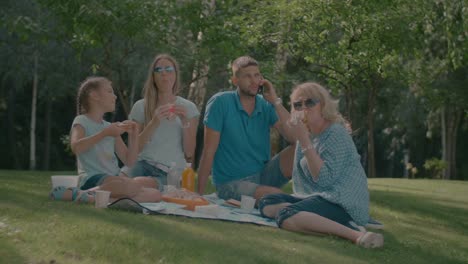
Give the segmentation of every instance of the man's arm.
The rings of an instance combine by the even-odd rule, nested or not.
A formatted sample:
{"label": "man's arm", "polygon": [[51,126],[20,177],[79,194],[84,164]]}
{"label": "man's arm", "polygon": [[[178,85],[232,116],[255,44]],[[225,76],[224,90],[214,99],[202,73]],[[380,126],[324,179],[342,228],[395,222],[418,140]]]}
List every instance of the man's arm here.
{"label": "man's arm", "polygon": [[273,105],[277,114],[280,119],[272,126],[291,144],[295,143],[296,139],[293,133],[288,129],[287,122],[290,118],[290,114],[287,109],[283,106],[282,101],[277,95],[275,90],[271,82],[267,80],[263,80],[262,84],[265,86],[264,99]]}
{"label": "man's arm", "polygon": [[218,147],[220,139],[220,132],[216,131],[206,126],[204,128],[204,145],[198,171],[198,194],[204,194],[205,189],[207,180],[210,174],[212,168],[214,157]]}
{"label": "man's arm", "polygon": [[287,122],[290,118],[290,114],[282,104],[283,103],[276,103],[275,105],[274,103],[275,110],[279,118],[279,119],[273,126],[290,144],[294,144],[297,139],[296,138],[293,132],[287,124]]}

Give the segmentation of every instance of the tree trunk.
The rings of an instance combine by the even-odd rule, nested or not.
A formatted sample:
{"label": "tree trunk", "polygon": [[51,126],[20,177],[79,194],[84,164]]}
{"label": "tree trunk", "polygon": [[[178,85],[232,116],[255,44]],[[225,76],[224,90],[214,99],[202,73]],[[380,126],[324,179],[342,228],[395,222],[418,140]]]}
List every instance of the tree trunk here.
{"label": "tree trunk", "polygon": [[129,106],[132,107],[134,103],[135,99],[136,84],[134,80],[132,82],[131,93],[130,91],[129,102]]}
{"label": "tree trunk", "polygon": [[125,118],[126,120],[128,116],[130,111],[130,107],[128,103],[128,99],[126,95],[123,91],[124,91],[125,83],[123,73],[125,71],[121,70],[123,66],[122,65],[119,65],[119,69],[117,71],[118,73],[119,87],[116,88],[118,98],[121,105],[122,106]]}
{"label": "tree trunk", "polygon": [[[440,114],[441,114],[441,131],[442,155],[442,159],[443,161],[447,161],[447,147],[446,138],[447,140],[446,131],[446,111],[445,106],[442,106]],[[447,170],[444,170],[442,177],[444,179],[446,179],[446,175],[448,175]]]}
{"label": "tree trunk", "polygon": [[451,159],[453,161],[449,164],[451,165],[452,179],[457,179],[458,173],[456,164],[457,156],[456,158],[457,148],[457,138],[459,127],[461,123],[463,114],[464,114],[462,110],[458,109],[457,109],[453,116],[453,128],[449,134],[453,135],[448,137],[450,137],[449,142],[453,147],[451,149]]}
{"label": "tree trunk", "polygon": [[409,171],[407,165],[408,164],[410,159],[410,154],[409,156],[410,151],[409,149],[405,149],[403,150],[404,156],[404,176],[402,177],[407,178],[409,178]]}
{"label": "tree trunk", "polygon": [[[42,166],[44,170],[49,170],[50,168],[50,159],[51,139],[51,125],[52,105],[52,101],[50,97],[48,96],[48,101],[47,99],[46,102],[46,111],[44,131],[45,138],[44,142],[45,142],[44,148],[43,159],[43,166]],[[48,95],[50,94],[48,90],[47,90]]]}
{"label": "tree trunk", "polygon": [[374,132],[373,134],[374,128],[374,112],[376,96],[376,85],[374,81],[370,88],[368,99],[367,124],[368,122],[368,146],[367,144],[368,150],[368,178],[372,178],[376,177],[375,158],[375,153]]}
{"label": "tree trunk", "polygon": [[441,134],[442,144],[442,159],[446,162],[447,166],[443,172],[443,179],[455,179],[457,174],[456,169],[456,154],[457,134],[463,112],[450,105],[447,105],[442,108],[441,113],[441,128],[442,136]]}
{"label": "tree trunk", "polygon": [[[209,60],[200,60],[195,63],[194,68],[192,72],[192,81],[189,87],[189,91],[187,97],[187,99],[193,102],[197,105],[198,109],[201,109],[205,99],[208,79],[207,76],[210,69],[209,64]],[[202,37],[202,32],[198,32],[198,41],[201,41]]]}
{"label": "tree trunk", "polygon": [[[285,94],[285,90],[287,89],[287,84],[282,77],[285,73],[288,58],[289,54],[287,49],[284,45],[284,41],[289,33],[291,29],[289,22],[283,22],[288,20],[283,18],[283,12],[281,12],[280,17],[281,22],[278,34],[279,33],[282,37],[280,37],[276,48],[275,61],[275,65],[273,75],[276,78],[284,81],[274,84],[277,95],[281,98],[283,98]],[[276,154],[284,148],[288,146],[289,144],[285,139],[281,137],[277,130],[272,129],[270,134],[272,150],[272,154]]]}
{"label": "tree trunk", "polygon": [[[207,90],[208,74],[210,70],[209,63],[209,59],[202,59],[194,62],[194,68],[192,72],[192,80],[195,80],[190,83],[187,99],[190,100],[196,104],[199,110],[202,108],[205,98]],[[216,0],[205,0],[208,2],[207,9],[202,12],[204,17],[211,16],[216,7]],[[196,42],[201,43],[203,38],[203,32],[199,31],[197,34],[197,38]],[[194,54],[198,52],[197,48],[194,49]],[[193,46],[197,47],[200,45],[195,45]]]}
{"label": "tree trunk", "polygon": [[353,122],[353,116],[352,112],[353,106],[353,100],[352,87],[350,86],[346,86],[345,88],[344,86],[345,94],[345,108],[346,114],[345,112],[345,117],[351,124],[352,126]]}
{"label": "tree trunk", "polygon": [[37,50],[34,54],[34,68],[32,99],[31,117],[30,128],[30,158],[29,169],[32,170],[36,169],[36,140],[35,136],[36,124],[36,112],[37,100],[38,78],[39,78],[38,73],[38,53]]}
{"label": "tree trunk", "polygon": [[22,169],[23,167],[17,149],[17,139],[15,123],[16,103],[16,83],[12,82],[9,88],[9,93],[7,103],[8,103],[7,118],[7,129],[9,146],[9,150],[10,156],[13,160],[13,169]]}

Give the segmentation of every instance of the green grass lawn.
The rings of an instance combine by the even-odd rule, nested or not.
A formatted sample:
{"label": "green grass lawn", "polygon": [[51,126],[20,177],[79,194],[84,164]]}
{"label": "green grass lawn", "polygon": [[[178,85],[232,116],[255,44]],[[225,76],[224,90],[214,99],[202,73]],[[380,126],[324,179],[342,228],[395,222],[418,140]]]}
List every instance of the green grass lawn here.
{"label": "green grass lawn", "polygon": [[244,224],[170,216],[151,216],[120,211],[95,209],[92,205],[79,205],[68,202],[55,202],[48,199],[50,184],[50,175],[62,173],[52,172],[0,171],[0,263],[234,263],[468,263],[468,182],[429,180],[369,179],[371,194],[371,214],[385,224],[385,245],[383,249],[373,250],[360,248],[347,241],[329,236],[319,237],[293,233],[275,228]]}

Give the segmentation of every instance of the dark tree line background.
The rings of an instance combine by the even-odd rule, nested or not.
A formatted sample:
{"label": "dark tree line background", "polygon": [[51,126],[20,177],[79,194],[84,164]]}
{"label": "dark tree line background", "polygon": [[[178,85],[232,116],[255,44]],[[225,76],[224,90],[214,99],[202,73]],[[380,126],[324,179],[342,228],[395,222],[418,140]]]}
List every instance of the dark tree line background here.
{"label": "dark tree line background", "polygon": [[[173,55],[181,64],[183,89],[181,95],[195,102],[203,113],[206,101],[216,92],[233,88],[229,82],[229,61],[247,53],[257,59],[265,76],[272,81],[287,105],[292,86],[300,82],[312,80],[322,82],[340,101],[341,112],[352,122],[355,142],[369,177],[425,177],[451,179],[468,179],[468,65],[468,6],[465,0],[443,1],[435,0],[363,1],[285,0],[269,1],[225,0],[181,0],[177,1],[141,0],[73,0],[8,0],[0,2],[0,154],[0,169],[74,170],[75,162],[67,146],[67,137],[75,112],[75,95],[79,83],[89,75],[101,75],[111,79],[118,98],[117,112],[108,116],[110,121],[125,120],[133,102],[140,98],[148,66],[156,54],[163,52]],[[278,151],[283,142],[273,133],[273,150]],[[200,124],[197,153],[200,153],[203,138]]]}

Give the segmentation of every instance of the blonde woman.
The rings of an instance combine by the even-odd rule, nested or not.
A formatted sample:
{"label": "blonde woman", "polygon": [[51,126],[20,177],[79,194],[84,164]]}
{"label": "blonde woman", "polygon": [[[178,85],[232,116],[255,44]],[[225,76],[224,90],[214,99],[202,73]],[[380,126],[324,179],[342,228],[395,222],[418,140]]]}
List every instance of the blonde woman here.
{"label": "blonde woman", "polygon": [[285,108],[280,112],[280,119],[289,119],[288,129],[292,131],[297,141],[292,177],[293,183],[293,195],[283,194],[275,194],[267,195],[259,201],[259,207],[262,214],[267,217],[276,219],[279,227],[292,231],[307,233],[322,233],[335,235],[349,240],[361,246],[368,248],[383,247],[383,235],[376,233],[366,232],[364,228],[353,225],[365,226],[369,220],[369,196],[366,176],[360,161],[360,157],[347,128],[347,123],[338,111],[337,101],[333,100],[327,90],[316,83],[304,83],[297,86],[291,94],[291,118]]}
{"label": "blonde woman", "polygon": [[186,162],[192,162],[196,144],[196,134],[200,114],[195,104],[177,95],[180,88],[180,73],[178,64],[174,58],[166,54],[160,54],[155,57],[148,70],[148,76],[143,89],[143,98],[135,103],[128,118],[138,123],[137,124],[141,132],[139,136],[139,148],[140,152],[137,163],[130,171],[131,176],[150,176],[155,178],[157,183],[160,188],[167,183],[167,172],[172,162],[176,162],[177,167],[183,168]]}

